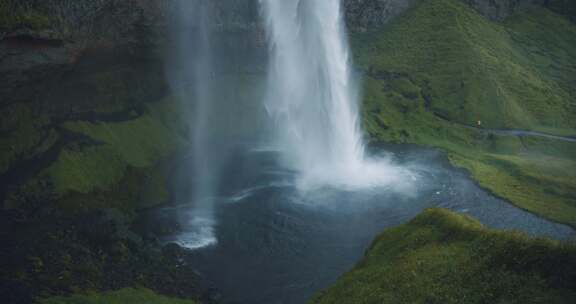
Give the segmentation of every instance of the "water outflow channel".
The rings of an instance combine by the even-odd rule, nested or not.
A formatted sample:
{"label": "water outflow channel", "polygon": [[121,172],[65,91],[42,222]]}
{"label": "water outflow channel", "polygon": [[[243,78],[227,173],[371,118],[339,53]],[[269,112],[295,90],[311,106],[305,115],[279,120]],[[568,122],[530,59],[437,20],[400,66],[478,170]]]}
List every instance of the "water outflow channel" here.
{"label": "water outflow channel", "polygon": [[[217,244],[191,251],[187,261],[197,268],[205,280],[221,292],[226,303],[266,304],[283,303],[304,303],[310,296],[328,286],[360,260],[373,238],[385,228],[405,223],[427,207],[442,207],[473,216],[489,227],[521,230],[533,235],[565,239],[576,238],[576,233],[571,228],[545,220],[494,197],[478,187],[463,171],[451,167],[441,153],[411,146],[390,146],[385,148],[385,157],[399,166],[409,167],[418,177],[418,181],[408,193],[384,187],[367,188],[351,191],[330,187],[318,188],[303,195],[297,186],[298,177],[295,171],[283,169],[278,152],[261,149],[237,154],[226,165],[223,171],[225,178],[220,186],[215,208]],[[186,212],[191,207],[184,202],[179,206],[153,210],[147,220],[154,228],[172,224],[175,214]],[[177,241],[181,233],[164,236],[164,242]],[[247,151],[242,148],[236,151]]]}

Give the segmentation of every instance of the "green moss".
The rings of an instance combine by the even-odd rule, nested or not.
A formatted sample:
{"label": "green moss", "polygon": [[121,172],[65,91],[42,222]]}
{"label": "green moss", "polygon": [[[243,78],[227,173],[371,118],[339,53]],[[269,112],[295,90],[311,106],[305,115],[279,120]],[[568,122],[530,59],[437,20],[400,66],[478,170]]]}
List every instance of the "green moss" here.
{"label": "green moss", "polygon": [[38,302],[41,304],[77,304],[81,303],[86,304],[122,304],[131,303],[154,304],[193,304],[198,302],[190,300],[171,298],[159,295],[147,289],[137,289],[127,288],[121,290],[103,293],[99,293],[86,295],[77,295],[66,297],[55,297],[47,299],[43,299]]}
{"label": "green moss", "polygon": [[112,123],[97,123],[83,122],[65,123],[65,129],[85,135],[91,139],[93,143],[67,146],[60,154],[57,160],[43,173],[49,176],[60,199],[58,204],[66,209],[80,209],[100,207],[115,207],[129,210],[135,207],[144,207],[166,201],[168,195],[165,185],[164,175],[159,166],[160,162],[174,153],[178,147],[186,143],[178,135],[177,131],[172,129],[175,125],[167,125],[162,118],[162,113],[168,106],[159,101],[158,105],[151,106],[149,112],[138,118],[124,122]]}
{"label": "green moss", "polygon": [[69,212],[80,212],[88,210],[107,208],[116,208],[126,212],[130,212],[136,209],[148,208],[165,202],[169,199],[169,194],[166,188],[166,174],[161,170],[160,165],[154,167],[143,169],[128,167],[121,178],[104,190],[97,189],[87,193],[70,190],[64,195],[58,199],[57,203],[60,208]]}
{"label": "green moss", "polygon": [[339,279],[334,285],[312,299],[310,303],[444,303],[571,303],[576,295],[572,282],[576,279],[576,261],[572,258],[576,252],[576,246],[549,240],[531,238],[521,233],[490,230],[485,228],[474,219],[442,209],[428,209],[407,224],[388,229],[375,240],[362,261],[352,270]]}
{"label": "green moss", "polygon": [[17,103],[3,108],[0,112],[0,145],[3,149],[0,149],[0,174],[4,173],[15,161],[28,158],[45,151],[54,144],[57,138],[57,134],[52,131],[42,131],[43,128],[48,122],[47,118],[34,113],[30,105],[22,103]]}
{"label": "green moss", "polygon": [[576,172],[576,143],[536,137],[518,137],[493,134],[473,127],[491,127],[524,128],[561,135],[574,134],[575,111],[573,105],[576,57],[576,26],[565,19],[544,9],[530,11],[513,17],[502,24],[488,21],[466,6],[455,0],[424,1],[383,30],[353,37],[358,63],[366,71],[363,108],[364,126],[372,141],[382,141],[423,144],[441,148],[447,151],[453,163],[469,170],[475,179],[487,189],[521,207],[553,220],[576,226],[576,178],[567,172]]}
{"label": "green moss", "polygon": [[154,164],[160,158],[167,156],[175,147],[177,140],[170,130],[160,122],[154,119],[149,115],[145,115],[137,119],[119,123],[94,123],[84,122],[68,123],[64,126],[72,131],[84,134],[99,142],[103,142],[105,146],[111,147],[122,160],[127,164],[136,167],[148,167]]}
{"label": "green moss", "polygon": [[166,175],[161,169],[159,165],[153,168],[140,175],[140,179],[135,179],[136,186],[140,187],[139,191],[140,197],[138,203],[138,208],[144,208],[151,207],[160,203],[166,202],[169,198],[169,193],[166,187]]}
{"label": "green moss", "polygon": [[89,193],[96,190],[107,190],[114,185],[116,185],[123,176],[128,166],[115,149],[109,146],[97,146],[95,147],[87,147],[77,151],[71,150],[63,150],[60,155],[57,161],[48,169],[48,173],[51,177],[54,183],[56,192],[61,193],[65,193],[69,191],[84,193]]}
{"label": "green moss", "polygon": [[0,31],[9,31],[23,28],[37,30],[45,28],[49,26],[52,20],[48,16],[33,10],[16,9],[15,6],[8,1],[4,1],[0,3]]}

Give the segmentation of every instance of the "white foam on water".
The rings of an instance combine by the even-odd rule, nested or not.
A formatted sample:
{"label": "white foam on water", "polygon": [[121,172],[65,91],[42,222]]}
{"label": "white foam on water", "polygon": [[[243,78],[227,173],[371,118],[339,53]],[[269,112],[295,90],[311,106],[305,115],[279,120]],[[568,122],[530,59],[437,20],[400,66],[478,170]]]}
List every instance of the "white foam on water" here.
{"label": "white foam on water", "polygon": [[218,242],[215,236],[215,227],[216,223],[214,219],[210,217],[205,217],[197,216],[191,218],[187,224],[185,232],[179,234],[174,242],[182,247],[194,250],[194,249],[198,249],[216,245]]}
{"label": "white foam on water", "polygon": [[182,111],[187,115],[191,148],[189,157],[183,159],[179,169],[189,171],[185,175],[188,179],[189,185],[185,191],[181,191],[176,194],[181,196],[180,200],[191,200],[192,212],[180,214],[180,223],[185,229],[178,243],[187,248],[196,249],[215,244],[216,238],[214,231],[215,220],[213,208],[215,200],[209,198],[215,195],[215,186],[219,181],[219,169],[217,164],[221,162],[215,155],[215,148],[212,141],[213,133],[211,122],[214,114],[215,91],[217,87],[214,77],[215,64],[213,39],[211,26],[212,10],[211,0],[175,0],[173,4],[172,33],[175,44],[168,59],[167,75],[175,94],[181,103]]}

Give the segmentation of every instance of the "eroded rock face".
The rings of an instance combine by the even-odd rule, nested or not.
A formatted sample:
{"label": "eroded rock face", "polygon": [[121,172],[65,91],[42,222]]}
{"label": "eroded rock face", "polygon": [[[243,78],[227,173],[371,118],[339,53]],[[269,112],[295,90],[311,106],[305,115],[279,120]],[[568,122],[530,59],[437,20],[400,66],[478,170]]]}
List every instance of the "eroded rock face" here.
{"label": "eroded rock face", "polygon": [[[349,29],[353,31],[366,31],[380,27],[386,24],[420,1],[434,1],[432,0],[344,0],[345,13]],[[485,17],[493,20],[500,21],[517,11],[535,5],[545,5],[558,0],[464,0],[460,0],[472,7]]]}
{"label": "eroded rock face", "polygon": [[[6,8],[11,12],[24,14],[31,11],[38,15],[37,19],[50,21],[29,21],[33,26],[18,24],[18,22],[0,27],[0,69],[8,79],[0,81],[0,94],[4,95],[8,87],[16,87],[19,80],[24,80],[21,71],[29,71],[36,66],[44,68],[55,65],[58,69],[63,65],[75,63],[86,51],[104,50],[108,52],[112,50],[121,50],[135,54],[141,54],[151,50],[158,52],[166,43],[169,31],[175,28],[170,26],[169,13],[177,1],[171,0],[38,0],[7,0]],[[266,48],[264,33],[259,15],[258,0],[219,0],[210,2],[214,7],[213,27],[221,34],[222,39],[249,52]],[[417,3],[419,0],[342,0],[349,30],[362,32],[381,27]],[[490,19],[501,20],[517,10],[535,4],[545,4],[551,1],[541,0],[462,0]],[[30,27],[42,27],[34,29]]]}
{"label": "eroded rock face", "polygon": [[347,20],[347,24],[350,30],[355,31],[365,31],[383,26],[396,17],[408,9],[418,1],[416,0],[344,0],[345,15]]}
{"label": "eroded rock face", "polygon": [[32,98],[32,88],[22,88],[26,83],[36,82],[42,79],[50,76],[50,69],[65,66],[68,62],[68,52],[65,48],[61,40],[51,40],[37,35],[33,36],[31,35],[21,34],[8,37],[0,41],[0,96],[5,97],[0,99],[0,105],[12,102],[18,100],[26,100]]}
{"label": "eroded rock face", "polygon": [[480,13],[486,17],[492,20],[500,21],[504,19],[512,14],[517,11],[534,5],[541,5],[548,1],[542,0],[461,0],[466,3],[475,9]]}
{"label": "eroded rock face", "polygon": [[14,20],[0,20],[0,107],[17,102],[30,102],[45,99],[45,94],[56,91],[51,86],[53,81],[61,78],[64,74],[69,73],[82,58],[100,53],[129,54],[140,56],[153,52],[161,42],[162,23],[164,19],[162,6],[164,1],[150,0],[47,0],[43,1],[33,0],[6,0],[0,7],[0,16],[8,11]]}

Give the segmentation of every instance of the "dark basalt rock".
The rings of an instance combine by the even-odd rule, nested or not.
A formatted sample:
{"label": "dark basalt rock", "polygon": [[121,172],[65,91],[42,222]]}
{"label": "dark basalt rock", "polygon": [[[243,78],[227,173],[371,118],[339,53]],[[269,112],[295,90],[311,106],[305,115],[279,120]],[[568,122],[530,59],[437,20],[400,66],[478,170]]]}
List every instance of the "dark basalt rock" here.
{"label": "dark basalt rock", "polygon": [[399,15],[417,3],[417,0],[344,0],[343,4],[348,28],[353,31],[366,31],[380,27],[388,23],[395,17]]}
{"label": "dark basalt rock", "polygon": [[135,246],[140,246],[143,242],[141,237],[129,230],[130,223],[130,219],[123,213],[116,209],[100,209],[86,216],[84,220],[80,221],[81,225],[79,228],[79,232],[85,235],[91,242],[98,243],[125,241],[129,242]]}
{"label": "dark basalt rock", "polygon": [[499,21],[503,20],[515,12],[519,10],[527,8],[536,5],[541,5],[545,3],[545,0],[501,0],[497,1],[491,0],[461,0],[466,3],[475,9],[480,13],[486,17],[492,20]]}
{"label": "dark basalt rock", "polygon": [[[368,31],[385,25],[408,9],[417,4],[420,0],[345,0],[343,1],[348,28],[353,31]],[[497,21],[501,21],[516,12],[520,10],[535,6],[545,6],[555,10],[566,10],[574,12],[574,4],[568,4],[569,0],[465,0],[461,0],[476,10],[482,15],[489,19]],[[425,1],[433,1],[431,0],[422,0]]]}
{"label": "dark basalt rock", "polygon": [[4,230],[0,231],[0,298],[5,303],[32,303],[35,297],[66,294],[73,292],[92,290],[106,291],[128,287],[143,286],[169,296],[189,297],[203,293],[198,284],[198,276],[191,267],[184,263],[181,256],[187,253],[175,244],[163,250],[159,243],[149,240],[144,240],[130,230],[131,218],[114,210],[100,210],[94,212],[72,215],[65,215],[55,212],[35,221],[27,222],[18,221],[17,216],[0,211],[0,218],[8,220],[1,225],[11,228],[10,232]]}

